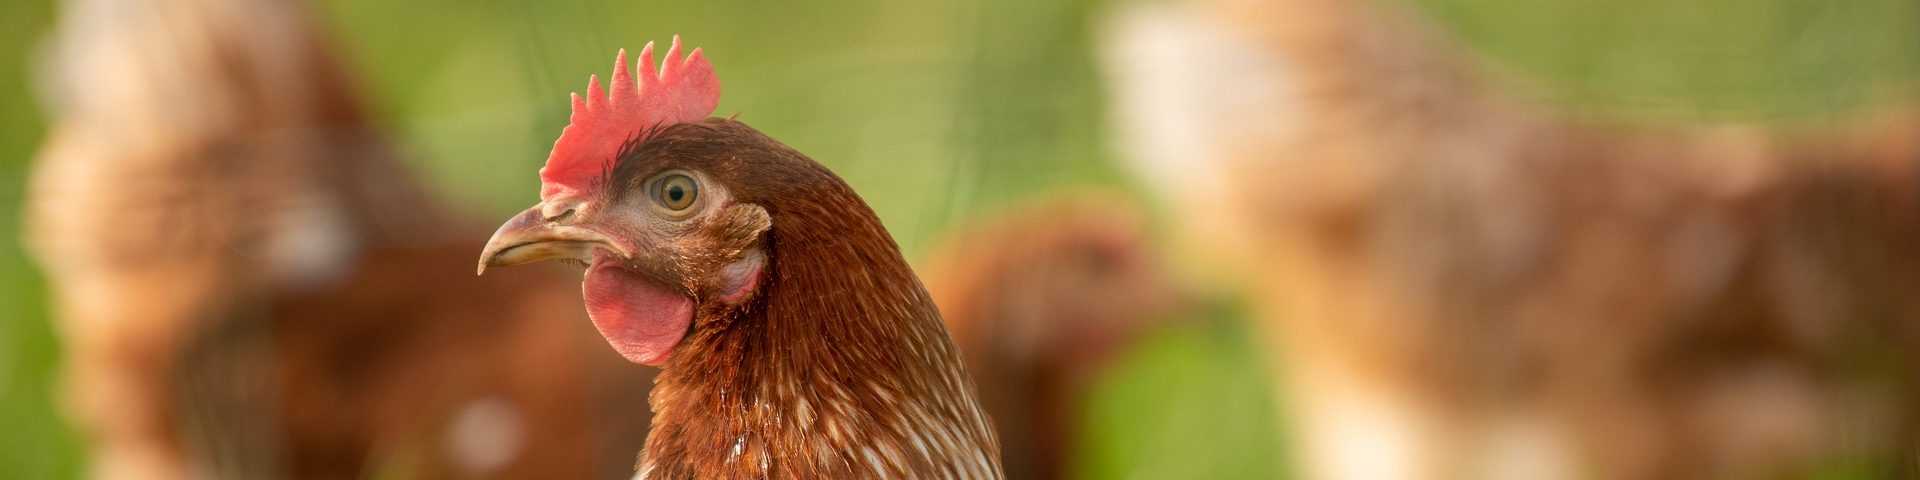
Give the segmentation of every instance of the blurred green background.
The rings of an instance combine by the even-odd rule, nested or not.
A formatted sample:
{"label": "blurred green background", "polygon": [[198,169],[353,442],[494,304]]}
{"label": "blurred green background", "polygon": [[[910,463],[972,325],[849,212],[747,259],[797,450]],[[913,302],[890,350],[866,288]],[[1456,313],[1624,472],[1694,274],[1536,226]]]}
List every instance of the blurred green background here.
{"label": "blurred green background", "polygon": [[[534,173],[566,117],[566,93],[583,87],[587,73],[607,71],[613,51],[680,34],[708,51],[726,85],[720,114],[732,113],[835,168],[867,197],[915,259],[957,219],[1057,189],[1094,185],[1134,191],[1109,151],[1093,42],[1109,3],[1089,0],[897,2],[862,0],[807,4],[735,0],[698,2],[327,0],[321,8],[383,121],[442,192],[476,215],[495,216],[522,207],[535,197]],[[1681,118],[1806,119],[1856,108],[1920,74],[1920,2],[1893,0],[1504,1],[1423,0],[1421,6],[1518,78],[1535,79],[1549,95],[1598,110]],[[1086,415],[1094,432],[1081,466],[1095,478],[1273,478],[1285,471],[1266,374],[1229,295],[1200,322],[1188,322],[1136,348],[1104,379]],[[79,440],[61,423],[56,402],[58,352],[42,285],[18,245],[20,191],[45,125],[30,93],[30,60],[57,12],[46,0],[7,0],[0,8],[0,477],[75,478],[83,464]]]}

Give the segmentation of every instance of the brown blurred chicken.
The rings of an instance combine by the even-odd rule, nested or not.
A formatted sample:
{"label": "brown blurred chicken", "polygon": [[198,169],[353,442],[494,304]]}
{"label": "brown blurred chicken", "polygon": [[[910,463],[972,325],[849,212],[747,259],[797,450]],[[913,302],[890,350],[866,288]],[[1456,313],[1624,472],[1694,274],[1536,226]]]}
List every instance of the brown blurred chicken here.
{"label": "brown blurred chicken", "polygon": [[95,478],[626,478],[645,432],[647,372],[625,365],[586,327],[572,283],[473,277],[470,258],[484,232],[442,209],[402,165],[368,118],[308,10],[298,2],[261,0],[67,1],[42,83],[53,124],[29,191],[30,243],[57,295],[58,325],[67,350],[66,404],[93,444]]}
{"label": "brown blurred chicken", "polygon": [[1115,19],[1107,52],[1125,139],[1141,173],[1187,214],[1189,241],[1228,263],[1254,285],[1293,411],[1308,478],[1796,478],[1834,462],[1875,457],[1910,475],[1920,417],[1920,294],[1920,107],[1884,103],[1839,123],[1795,127],[1739,124],[1666,126],[1594,118],[1506,94],[1515,90],[1398,2],[1225,0],[1201,5],[1138,7]]}
{"label": "brown blurred chicken", "polygon": [[1080,415],[1091,381],[1125,349],[1158,323],[1175,316],[1184,302],[1145,234],[1143,220],[1120,199],[1086,195],[1020,206],[1015,210],[962,229],[933,254],[925,279],[980,388],[981,400],[1001,437],[1004,466],[1009,478],[1034,479],[1071,478]]}

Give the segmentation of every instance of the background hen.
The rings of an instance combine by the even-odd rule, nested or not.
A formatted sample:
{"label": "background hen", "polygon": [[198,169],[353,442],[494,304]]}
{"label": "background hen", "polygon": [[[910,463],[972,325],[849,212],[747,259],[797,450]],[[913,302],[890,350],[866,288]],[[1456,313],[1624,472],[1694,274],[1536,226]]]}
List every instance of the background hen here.
{"label": "background hen", "polygon": [[[1805,60],[1848,69],[1839,53],[1884,59],[1848,89],[1782,88],[1778,109],[1790,113],[1812,99],[1846,106],[1789,122],[1745,112],[1622,107],[1567,93],[1546,102],[1545,88],[1522,76],[1532,45],[1504,46],[1488,59],[1455,40],[1498,34],[1500,25],[1446,30],[1431,20],[1469,2],[1404,3],[1296,0],[1201,2],[1183,7],[1141,8],[1119,17],[1109,55],[1127,132],[1163,132],[1133,139],[1137,170],[1185,211],[1218,211],[1219,215],[1186,217],[1190,243],[1249,281],[1293,407],[1306,476],[1321,478],[1789,478],[1865,463],[1877,474],[1910,475],[1920,408],[1910,373],[1920,366],[1920,304],[1910,292],[1920,273],[1910,249],[1920,240],[1920,125],[1913,81],[1895,74],[1916,64],[1912,49],[1837,41]],[[1837,17],[1882,8],[1911,26],[1912,3],[1812,10]],[[1773,11],[1808,32],[1845,25]],[[1710,90],[1706,105],[1770,90]],[[1715,55],[1677,48],[1673,55],[1733,64]],[[1736,54],[1783,62],[1799,53],[1747,52]],[[1564,51],[1545,54],[1552,62],[1574,62]],[[1665,19],[1696,10],[1662,9]]]}
{"label": "background hen", "polygon": [[443,209],[395,159],[395,151],[367,119],[353,90],[305,8],[292,2],[201,0],[160,3],[82,0],[69,3],[61,34],[50,50],[49,107],[59,118],[39,158],[29,195],[30,243],[55,288],[68,359],[66,402],[96,446],[93,473],[102,478],[346,478],[379,474],[426,477],[514,476],[622,477],[644,431],[611,427],[645,421],[644,411],[618,407],[643,403],[647,374],[620,365],[580,326],[571,288],[518,288],[467,274],[474,230]]}
{"label": "background hen", "polygon": [[1007,477],[1030,479],[1077,478],[1084,476],[1081,454],[1088,433],[1083,415],[1096,382],[1129,350],[1167,321],[1193,317],[1192,306],[1146,232],[1146,219],[1117,194],[1079,194],[1018,205],[1003,213],[972,221],[944,239],[932,254],[923,276],[979,387],[980,397],[999,434]]}

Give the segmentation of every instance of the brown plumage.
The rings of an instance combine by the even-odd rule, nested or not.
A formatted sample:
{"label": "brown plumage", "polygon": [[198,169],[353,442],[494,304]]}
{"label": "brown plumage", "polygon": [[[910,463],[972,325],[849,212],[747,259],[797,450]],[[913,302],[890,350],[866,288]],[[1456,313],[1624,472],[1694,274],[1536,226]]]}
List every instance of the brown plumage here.
{"label": "brown plumage", "polygon": [[1082,195],[1018,205],[960,230],[932,253],[925,278],[980,389],[981,399],[1000,437],[1006,474],[1011,478],[1036,479],[1072,478],[1082,411],[1091,382],[1127,348],[1157,324],[1177,316],[1184,302],[1143,230],[1143,221],[1124,199],[1106,195]]}
{"label": "brown plumage", "polygon": [[650,68],[651,46],[642,53],[644,72],[637,90],[621,55],[609,95],[594,80],[543,172],[543,201],[504,224],[482,252],[482,268],[557,259],[587,264],[583,289],[590,317],[612,346],[632,361],[663,366],[649,403],[656,414],[638,469],[641,478],[1000,478],[998,446],[969,379],[932,302],[874,213],[842,180],[816,162],[735,120],[705,117],[717,102],[718,87],[698,50],[682,59],[677,42],[664,59],[670,67],[656,77]]}
{"label": "brown plumage", "polygon": [[[973,387],[929,297],[874,214],[845,183],[810,160],[737,122],[716,121],[669,130],[656,140],[661,149],[637,152],[681,166],[721,174],[739,201],[763,206],[772,226],[764,239],[769,273],[753,300],[735,309],[706,304],[689,337],[662,372],[651,402],[656,415],[642,470],[654,469],[658,478],[876,478],[947,477],[980,478],[997,476],[994,436],[972,395]],[[650,167],[641,161],[630,161],[632,172]]]}
{"label": "brown plumage", "polygon": [[[1186,137],[1172,145],[1142,145],[1144,171],[1189,212],[1191,240],[1252,281],[1290,401],[1307,476],[1320,478],[1796,478],[1834,459],[1911,458],[1920,406],[1908,373],[1920,364],[1920,307],[1911,291],[1920,275],[1912,249],[1920,240],[1920,126],[1913,104],[1889,103],[1822,125],[1662,125],[1598,118],[1518,97],[1443,33],[1393,1],[1217,1],[1198,9],[1131,16],[1113,51],[1122,106],[1139,130]],[[1187,76],[1128,75],[1139,64]],[[1145,48],[1173,44],[1162,57]]]}
{"label": "brown plumage", "polygon": [[644,399],[648,374],[607,354],[584,326],[571,287],[467,276],[474,227],[441,208],[405,169],[367,117],[307,10],[296,2],[197,0],[165,2],[79,0],[68,2],[45,77],[54,129],[39,156],[29,195],[29,241],[57,296],[58,324],[67,355],[65,403],[91,444],[94,478],[356,478],[385,475],[419,478],[625,478],[648,412],[630,407]]}

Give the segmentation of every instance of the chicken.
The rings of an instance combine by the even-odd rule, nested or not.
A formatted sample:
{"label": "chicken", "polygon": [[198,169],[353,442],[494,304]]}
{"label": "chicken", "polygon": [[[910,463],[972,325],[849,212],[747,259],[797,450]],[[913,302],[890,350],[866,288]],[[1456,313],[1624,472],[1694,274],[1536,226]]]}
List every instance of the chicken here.
{"label": "chicken", "polygon": [[1085,195],[1014,207],[1013,212],[993,217],[948,238],[932,255],[925,279],[980,389],[981,399],[1001,439],[1004,466],[1008,477],[1034,479],[1073,478],[1081,415],[1091,383],[1129,346],[1164,322],[1181,316],[1187,304],[1147,239],[1142,219],[1123,200],[1106,195]]}
{"label": "chicken", "polygon": [[440,206],[408,172],[366,114],[308,10],[297,2],[236,0],[68,1],[44,76],[53,129],[37,159],[29,193],[29,242],[57,297],[58,323],[66,353],[65,398],[69,411],[91,442],[94,478],[468,478],[485,477],[626,478],[633,450],[642,444],[647,411],[629,408],[645,400],[647,373],[603,352],[591,330],[571,320],[582,316],[569,289],[464,275],[478,229]]}
{"label": "chicken", "polygon": [[656,75],[651,44],[641,52],[642,74],[633,76],[623,50],[616,60],[609,92],[593,77],[584,98],[574,95],[572,115],[540,173],[542,201],[503,224],[483,249],[479,269],[554,259],[585,265],[582,293],[589,318],[616,352],[633,362],[662,367],[649,401],[655,416],[637,469],[641,478],[1000,478],[998,443],[937,309],[875,214],[845,182],[818,163],[736,120],[709,117],[718,103],[719,84],[699,49],[682,58],[677,36]]}
{"label": "chicken", "polygon": [[1910,459],[1920,418],[1920,398],[1910,386],[1920,353],[1920,264],[1910,252],[1920,232],[1920,107],[1891,101],[1839,121],[1795,127],[1747,124],[1655,125],[1583,115],[1515,96],[1445,35],[1396,2],[1228,0],[1184,8],[1150,6],[1118,18],[1107,52],[1120,111],[1140,175],[1186,212],[1188,241],[1253,285],[1298,436],[1308,478],[1800,478],[1837,459]]}

